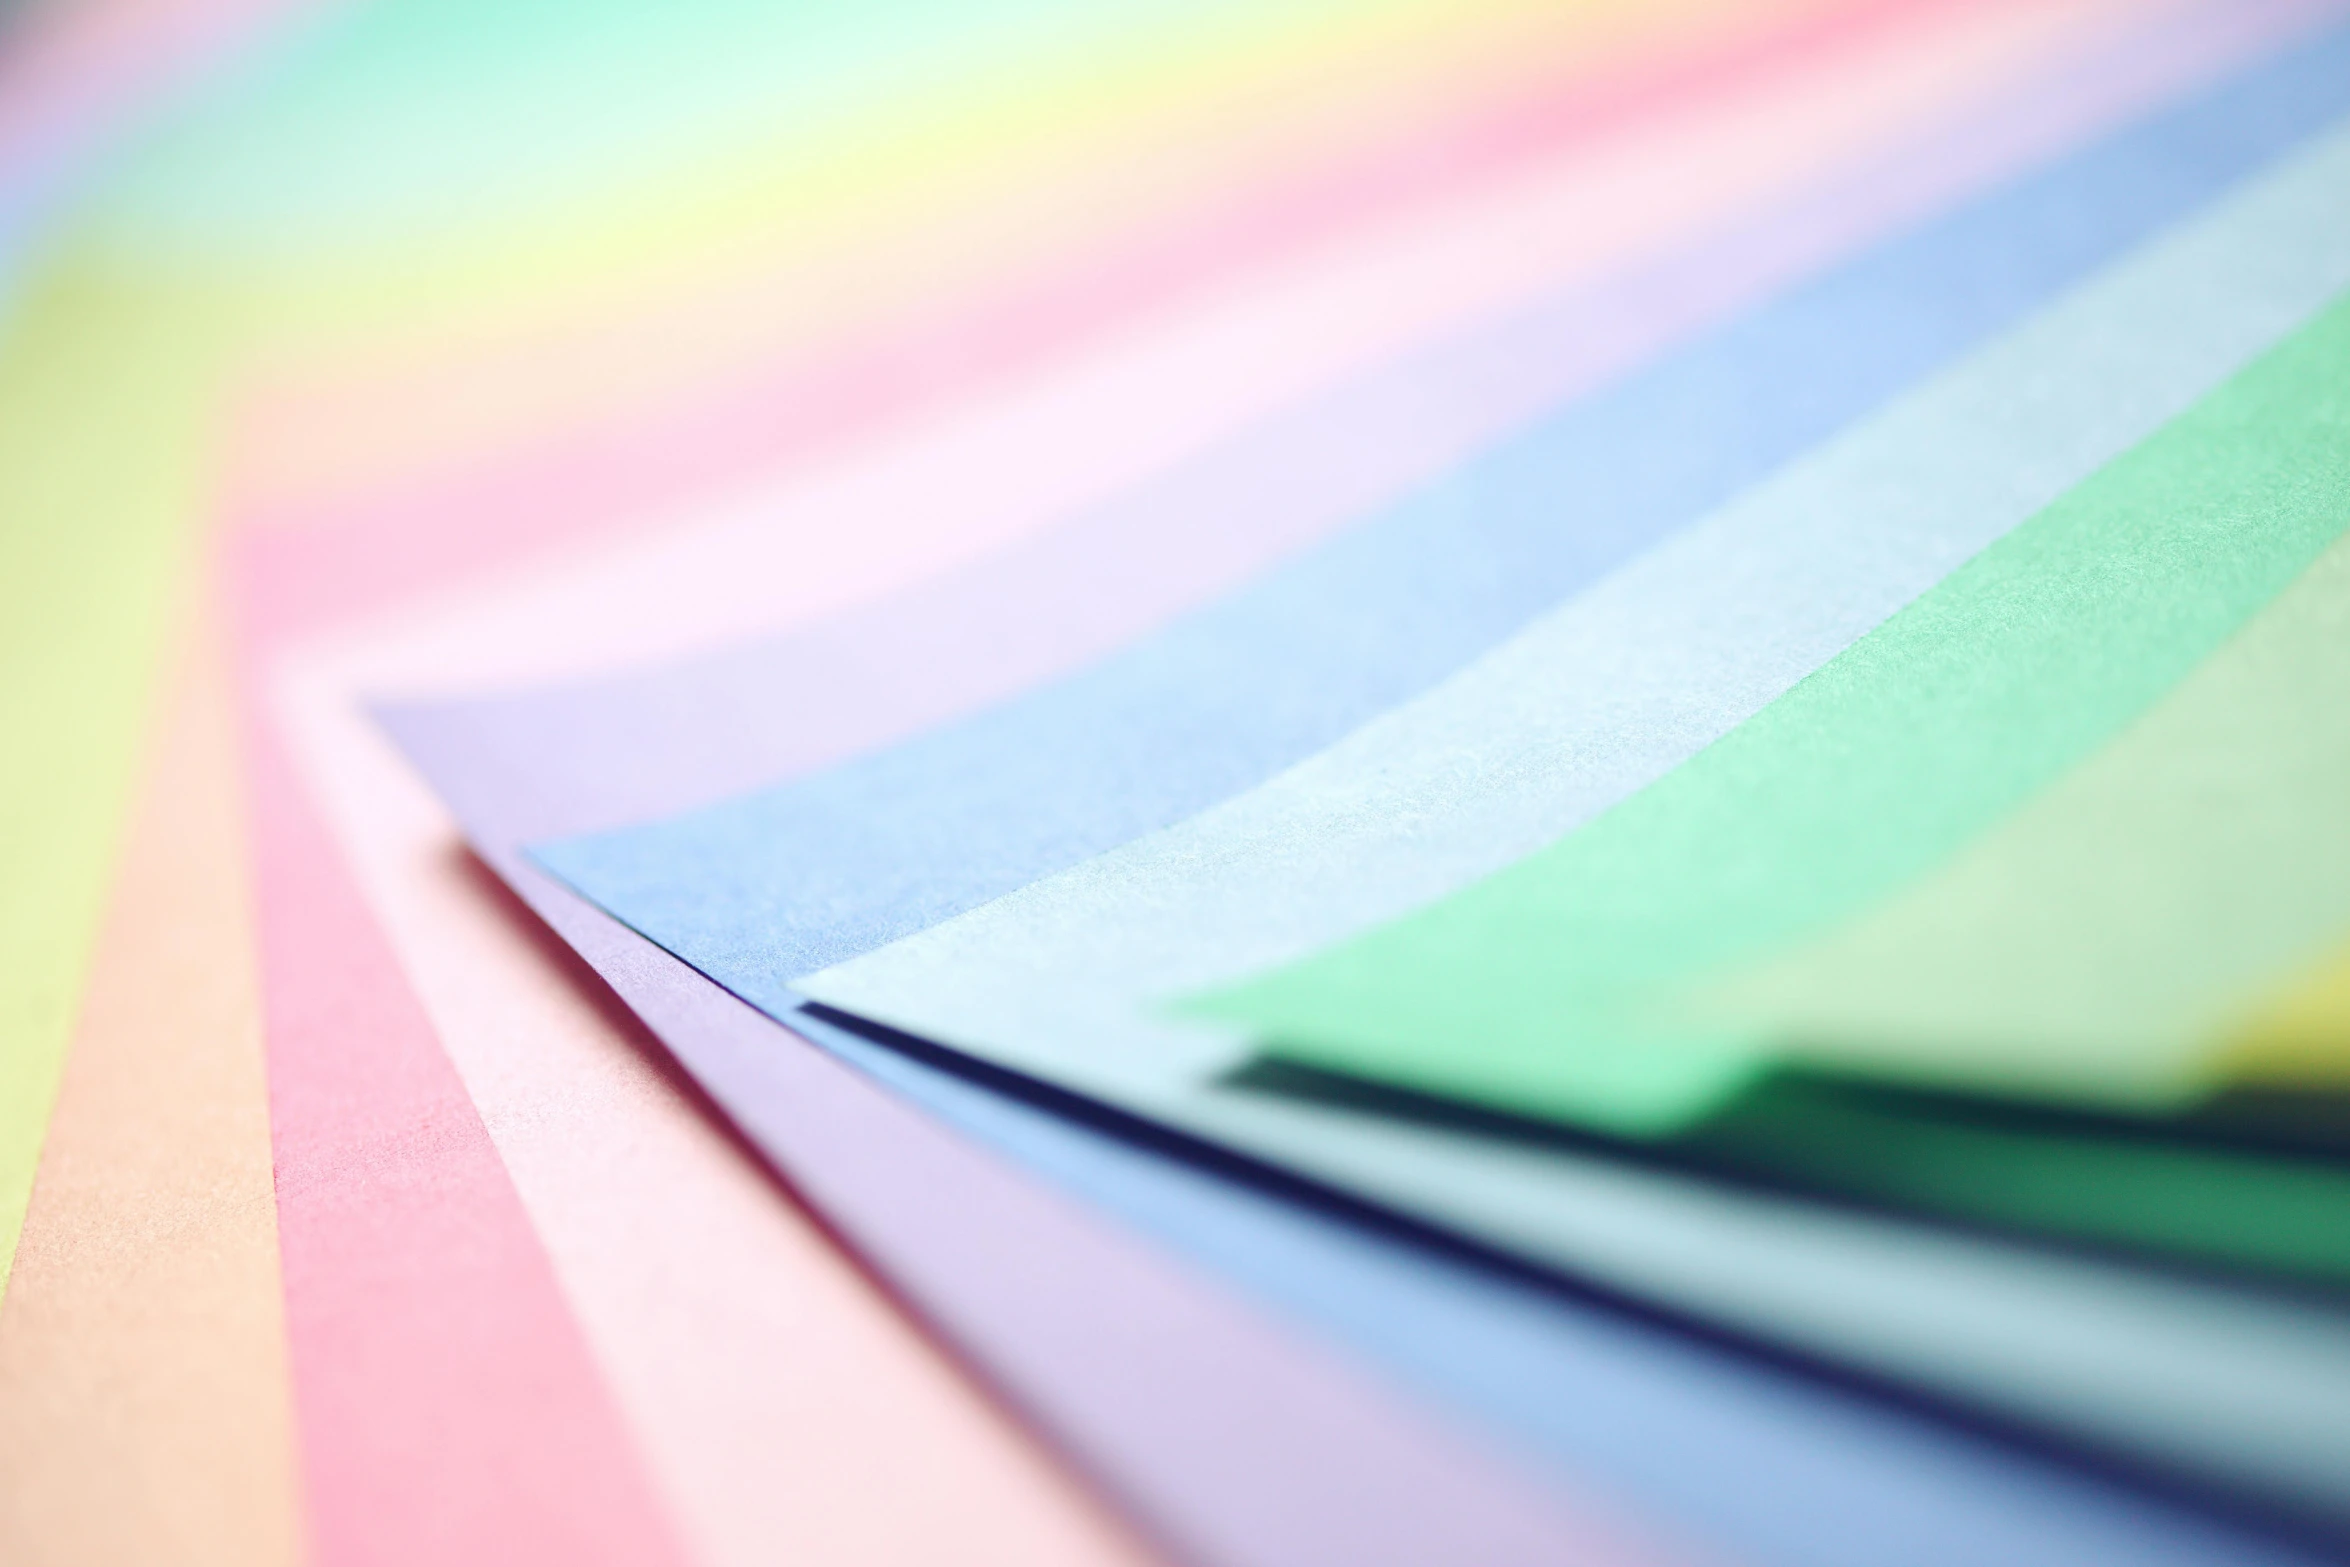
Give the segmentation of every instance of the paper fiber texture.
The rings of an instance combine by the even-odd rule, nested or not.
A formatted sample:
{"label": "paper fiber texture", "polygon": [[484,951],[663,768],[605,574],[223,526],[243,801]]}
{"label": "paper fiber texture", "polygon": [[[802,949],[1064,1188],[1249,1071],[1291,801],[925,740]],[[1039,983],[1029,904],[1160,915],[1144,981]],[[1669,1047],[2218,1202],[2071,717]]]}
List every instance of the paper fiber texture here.
{"label": "paper fiber texture", "polygon": [[0,1558],[22,1563],[133,1564],[169,1561],[230,1567],[294,1567],[302,1550],[262,1052],[228,678],[210,615],[198,617],[148,745],[139,807],[128,832],[0,1317]]}
{"label": "paper fiber texture", "polygon": [[[1291,565],[1090,670],[905,745],[684,818],[605,837],[538,846],[542,864],[738,990],[793,978],[925,927],[1254,785],[1442,678],[1534,616],[1952,358],[2310,129],[2337,106],[2336,61],[2325,48],[1906,236],[1565,410]],[[1703,448],[1684,449],[1691,428],[1712,432]]]}
{"label": "paper fiber texture", "polygon": [[[2338,392],[2350,370],[2350,303],[2335,306],[2166,428],[2064,496],[1721,742],[1577,834],[1439,906],[1213,1001],[1213,1014],[1245,1022],[1301,1059],[1616,1126],[1666,1126],[1705,1108],[1769,1057],[1770,1041],[1674,1004],[1709,972],[1829,924],[1927,869],[2130,724],[2350,526],[2350,407]],[[2075,1080],[2103,1078],[2091,1061]]]}
{"label": "paper fiber texture", "polygon": [[[603,950],[602,961],[658,1020],[667,1011],[670,1040],[703,1071],[712,1073],[715,1086],[752,1125],[775,1124],[773,1118],[785,1114],[793,1102],[789,1093],[761,1083],[754,1066],[765,1059],[764,1047],[745,1046],[731,1055],[733,1078],[711,1063],[730,1059],[726,1048],[715,1042],[725,1031],[708,1022],[709,1008],[726,1015],[728,1003],[713,999],[703,1003],[703,1017],[697,1025],[690,1005],[676,998],[694,995],[696,982],[671,964],[669,989],[642,981],[647,964],[657,973],[665,960],[640,948],[598,948],[594,940],[577,932],[596,929],[573,920],[567,926],[594,951]],[[2030,1484],[2016,1485],[2013,1478],[1992,1482],[2001,1501],[1987,1510],[1959,1511],[1972,1527],[1982,1527],[1987,1519],[1997,1519],[1999,1527],[2023,1529],[2023,1536],[2010,1535],[1993,1553],[2025,1559],[2043,1550],[2054,1551],[2053,1559],[2118,1559],[2132,1559],[2150,1549],[2186,1552],[2191,1556],[2214,1547],[2208,1539],[2198,1541],[2183,1529],[2162,1547],[2142,1538],[2127,1546],[2117,1543],[2124,1537],[2105,1533],[2076,1512],[2067,1524],[2051,1514],[2033,1512],[2026,1498],[2049,1495]],[[500,802],[500,789],[533,786],[531,780],[518,781],[503,762],[490,778],[475,782],[457,776],[454,766],[443,774],[442,782],[455,796],[479,803],[484,811],[525,831],[531,804]],[[1768,1539],[1803,1541],[1800,1522],[1764,1507],[1759,1515],[1748,1502],[1717,1493],[1704,1506],[1715,1517],[1726,1507],[1734,1517],[1741,1514]],[[1498,1397],[1494,1390],[1527,1385],[1522,1366],[1485,1376],[1472,1372],[1456,1375],[1453,1383],[1481,1384],[1488,1398]],[[1781,1421],[1772,1426],[1776,1432],[1747,1463],[1769,1463],[1762,1453],[1790,1459],[1819,1449],[1793,1442]],[[1560,1406],[1573,1404],[1567,1399],[1519,1400],[1512,1415],[1520,1421],[1534,1423],[1561,1418]],[[1872,1495],[1907,1498],[1922,1506],[1932,1506],[1933,1497],[1919,1495],[1914,1473],[1898,1480],[1888,1471],[1885,1484],[1872,1488]],[[1912,1549],[1920,1539],[1947,1542],[1959,1539],[1944,1526],[1908,1527],[1886,1520],[1896,1537],[1910,1542]],[[594,778],[559,767],[537,781],[535,786],[560,793],[564,788],[593,787]],[[1319,1301],[1323,1310],[1343,1313],[1345,1303],[1381,1299],[1379,1290],[1327,1290]],[[1582,1211],[1585,1231],[1584,1261],[1588,1263],[1604,1254],[1608,1234],[1592,1235],[1590,1221],[1597,1209]],[[1848,1542],[1861,1554],[1855,1560],[1870,1560],[1861,1521],[1856,1520],[1838,1533],[1838,1549]],[[1426,1346],[1428,1335],[1398,1328],[1388,1333],[1384,1344],[1391,1353],[1405,1346]],[[1730,1252],[1740,1266],[1751,1266],[1759,1255],[1750,1248],[1739,1248],[1734,1227],[1729,1237]],[[1690,1228],[1689,1214],[1704,1211],[1703,1203],[1683,1208],[1678,1234],[1696,1239],[1704,1232]],[[1652,1255],[1648,1262],[1648,1283],[1670,1282],[1668,1270]],[[1790,1560],[1816,1559],[1820,1542],[1812,1540],[1809,1554],[1800,1542],[1790,1546]],[[1487,1343],[1508,1335],[1489,1328],[1482,1333],[1461,1335],[1465,1342]],[[1617,1444],[1595,1430],[1590,1436],[1599,1452],[1607,1452]],[[1862,1441],[1861,1451],[1882,1450],[1876,1445],[1891,1437],[1890,1431]],[[1604,1354],[1598,1364],[1621,1365],[1624,1351],[1617,1349]],[[1655,1204],[1644,1205],[1638,1217],[1646,1222],[1658,1216]],[[1635,1181],[1632,1188],[1637,1195],[1654,1198],[1655,1190]],[[1951,1470],[1937,1469],[1936,1487],[1950,1483]],[[577,810],[550,796],[548,808]],[[1735,1465],[1712,1473],[1752,1472]],[[1654,1407],[1637,1398],[1628,1408]],[[2089,1527],[2089,1534],[2068,1534],[2067,1530]],[[1387,1287],[1402,1288],[1401,1280],[1389,1278]],[[1969,1552],[1954,1545],[1961,1559],[1970,1559]],[[1773,1219],[1786,1217],[1782,1211],[1767,1210]],[[798,1133],[803,1138],[815,1135],[810,1128]],[[1558,1195],[1558,1184],[1554,1180],[1550,1196]],[[418,731],[410,727],[411,741],[416,741]],[[1555,1253],[1559,1235],[1551,1236]],[[1650,1483],[1658,1483],[1653,1470]]]}

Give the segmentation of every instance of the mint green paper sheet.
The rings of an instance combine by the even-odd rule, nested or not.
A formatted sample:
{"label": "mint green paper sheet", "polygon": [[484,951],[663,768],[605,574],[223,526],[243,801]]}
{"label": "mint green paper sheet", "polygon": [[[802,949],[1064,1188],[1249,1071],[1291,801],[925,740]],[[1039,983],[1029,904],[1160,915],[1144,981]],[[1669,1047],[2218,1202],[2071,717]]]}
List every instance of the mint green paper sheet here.
{"label": "mint green paper sheet", "polygon": [[1714,987],[1707,1000],[1757,1034],[1800,1043],[1805,1057],[1856,1071],[2155,1110],[2192,1101],[2224,1080],[2228,1028],[2350,933],[2350,544],[2339,543],[2136,726],[1941,867],[1860,919]]}
{"label": "mint green paper sheet", "polygon": [[2350,139],[2337,131],[2076,291],[2042,315],[1561,609],[1437,690],[1240,799],[803,982],[804,993],[1187,1129],[1624,1294],[2141,1461],[2336,1519],[2350,1518],[2350,1414],[2330,1391],[2350,1376],[2350,1332],[2334,1313],[1592,1158],[1237,1091],[1214,1082],[1252,1055],[1246,1032],[1175,1024],[1158,1007],[1163,997],[1241,976],[1449,892],[1598,813],[1754,712],[1967,558],[2172,419],[2350,284]]}
{"label": "mint green paper sheet", "polygon": [[1196,1004],[1207,1014],[1248,1026],[1290,1059],[1637,1133],[1674,1127],[1718,1105],[1772,1059],[1771,1037],[1688,1001],[1694,984],[1858,912],[1936,864],[2133,722],[2350,526],[2350,303],[2338,304],[2143,445],[2096,474],[1697,758],[1575,834],[1445,902],[1292,967]]}

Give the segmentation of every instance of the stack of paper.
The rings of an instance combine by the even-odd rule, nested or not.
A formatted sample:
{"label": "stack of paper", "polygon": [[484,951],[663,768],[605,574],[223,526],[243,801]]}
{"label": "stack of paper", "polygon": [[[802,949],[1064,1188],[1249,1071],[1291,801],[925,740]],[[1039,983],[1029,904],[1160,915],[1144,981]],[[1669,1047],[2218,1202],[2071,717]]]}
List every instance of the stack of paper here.
{"label": "stack of paper", "polygon": [[7,1562],[902,1563],[2284,1564],[2350,1558],[2350,13],[2341,0],[1384,0],[816,5],[50,1],[0,32],[0,806],[0,1548]]}

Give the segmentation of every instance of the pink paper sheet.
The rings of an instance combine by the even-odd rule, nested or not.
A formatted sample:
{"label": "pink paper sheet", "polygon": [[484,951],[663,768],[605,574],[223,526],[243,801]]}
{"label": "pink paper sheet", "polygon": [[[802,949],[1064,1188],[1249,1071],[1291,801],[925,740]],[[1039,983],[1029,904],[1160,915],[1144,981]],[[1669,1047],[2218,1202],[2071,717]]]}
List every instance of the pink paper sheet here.
{"label": "pink paper sheet", "polygon": [[[378,1563],[681,1563],[687,1559],[644,1473],[497,1155],[263,717],[250,712],[247,763],[253,810],[271,1112],[288,1332],[308,1518],[317,1559],[331,1567]],[[267,639],[248,632],[248,680]]]}

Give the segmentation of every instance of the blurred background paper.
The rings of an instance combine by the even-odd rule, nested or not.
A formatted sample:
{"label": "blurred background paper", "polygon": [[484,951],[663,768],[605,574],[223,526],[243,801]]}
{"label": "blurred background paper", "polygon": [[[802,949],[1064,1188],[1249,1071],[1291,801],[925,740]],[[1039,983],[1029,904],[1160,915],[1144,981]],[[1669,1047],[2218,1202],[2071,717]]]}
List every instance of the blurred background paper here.
{"label": "blurred background paper", "polygon": [[227,70],[320,7],[291,0],[21,0],[0,8],[0,311],[9,306],[19,267],[45,230],[116,146],[200,87],[209,75]]}
{"label": "blurred background paper", "polygon": [[[1338,8],[1283,25],[1226,24],[1254,53],[1189,47],[1199,23],[1170,12],[1186,50],[1170,55],[1161,37],[1112,35],[1111,72],[1083,30],[1044,59],[1041,81],[1020,81],[932,162],[910,161],[889,118],[847,143],[798,131],[786,149],[745,160],[749,184],[695,264],[721,272],[716,281],[652,272],[648,296],[539,321],[548,299],[427,348],[409,340],[267,391],[266,438],[245,444],[258,511],[298,517],[375,476],[408,491],[464,485],[481,457],[558,466],[546,439],[555,425],[602,436],[604,474],[635,473],[680,421],[706,427],[693,458],[705,482],[729,454],[766,457],[870,423],[875,413],[996,375],[1123,317],[1211,295],[1264,256],[1341,249],[1398,210],[1466,200],[1675,97],[1685,97],[1757,62],[1824,47],[1866,50],[1934,8],[1881,4],[1833,7]],[[791,177],[794,156],[841,164],[878,134],[895,160],[857,176]],[[678,225],[656,207],[641,232],[673,246]],[[1690,24],[1727,21],[1729,36],[1689,43]],[[654,472],[677,482],[695,470],[656,457]],[[430,417],[415,413],[420,377],[432,377]],[[1627,69],[1656,75],[1629,92],[1615,78]],[[1396,124],[1412,125],[1410,146],[1395,146]]]}

